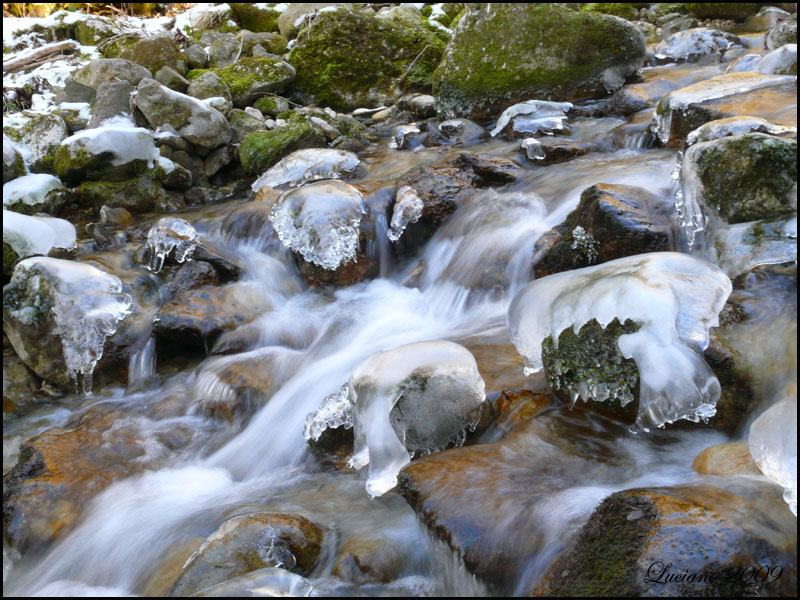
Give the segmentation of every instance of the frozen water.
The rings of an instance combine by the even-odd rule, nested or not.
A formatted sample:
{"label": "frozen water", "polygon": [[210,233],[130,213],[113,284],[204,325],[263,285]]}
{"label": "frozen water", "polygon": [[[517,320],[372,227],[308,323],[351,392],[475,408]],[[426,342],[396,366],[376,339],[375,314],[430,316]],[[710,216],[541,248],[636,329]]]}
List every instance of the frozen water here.
{"label": "frozen water", "polygon": [[257,545],[257,551],[260,557],[266,565],[273,567],[279,567],[287,569],[293,569],[296,563],[296,559],[286,542],[279,537],[281,533],[280,529],[269,526],[265,532],[263,541]]}
{"label": "frozen water", "polygon": [[[354,455],[348,464],[358,470],[369,463],[369,475],[365,489],[371,497],[382,495],[395,486],[397,473],[411,460],[407,450],[442,449],[468,425],[470,413],[485,400],[485,387],[473,355],[465,348],[452,342],[436,341],[409,344],[370,356],[355,369],[349,380],[349,396],[354,402]],[[402,418],[391,419],[390,415],[397,402],[402,402]]]}
{"label": "frozen water", "polygon": [[82,151],[94,155],[109,154],[112,166],[120,166],[136,160],[146,160],[151,169],[160,156],[154,142],[153,133],[146,129],[135,127],[130,121],[124,118],[115,117],[105,121],[102,127],[83,130],[65,139],[60,145],[69,147],[71,154],[75,154]]}
{"label": "frozen water", "polygon": [[180,263],[190,259],[198,240],[198,236],[194,227],[185,220],[174,217],[164,217],[152,226],[147,237],[146,247],[149,252],[149,259],[148,268],[156,272],[160,271],[168,255],[174,250],[176,262]]}
{"label": "frozen water", "polygon": [[707,234],[706,250],[708,257],[712,260],[732,279],[758,265],[780,264],[797,260],[796,217],[791,219],[769,222],[761,221],[731,225],[718,225]]}
{"label": "frozen water", "polygon": [[695,28],[676,33],[656,45],[653,50],[656,58],[663,60],[686,61],[700,55],[720,53],[732,47],[743,47],[741,41],[735,35],[710,28]]}
{"label": "frozen water", "polygon": [[390,225],[390,229],[387,234],[388,238],[393,242],[398,241],[408,224],[417,222],[421,216],[424,206],[423,202],[419,197],[414,189],[409,186],[402,186],[397,192]]}
{"label": "frozen water", "polygon": [[336,393],[326,396],[319,408],[307,416],[304,431],[304,438],[308,441],[317,441],[326,430],[341,427],[350,430],[353,426],[352,404],[349,393],[349,383],[344,383]]}
{"label": "frozen water", "polygon": [[361,164],[360,160],[353,152],[331,149],[304,149],[296,151],[282,159],[268,170],[252,184],[252,189],[257,193],[262,187],[267,186],[274,188],[289,187],[298,187],[308,182],[324,179],[342,179],[355,173]]}
{"label": "frozen water", "polygon": [[795,516],[797,515],[797,401],[795,390],[794,394],[788,395],[776,403],[754,421],[751,427],[748,439],[750,452],[757,465],[764,475],[784,488],[784,498]]}
{"label": "frozen water", "polygon": [[[713,416],[720,389],[718,381],[700,355],[708,343],[708,330],[718,324],[718,315],[731,291],[731,281],[721,270],[707,262],[684,254],[665,252],[626,257],[599,265],[552,275],[528,284],[513,299],[508,314],[511,339],[524,360],[526,375],[542,370],[542,343],[548,335],[557,347],[559,334],[571,325],[577,335],[582,326],[594,318],[603,328],[616,318],[621,322],[630,319],[640,325],[639,331],[619,336],[618,345],[623,356],[635,359],[640,375],[639,409],[635,427],[645,430],[681,419],[696,421]],[[589,392],[604,382],[586,382]]]}
{"label": "frozen water", "polygon": [[393,128],[392,139],[389,144],[389,148],[396,149],[403,149],[408,147],[407,137],[422,133],[419,127],[415,122],[410,124],[402,125]]}
{"label": "frozen water", "polygon": [[[66,366],[71,379],[77,384],[79,374],[83,379],[83,391],[90,395],[93,369],[102,356],[105,339],[116,331],[119,322],[132,311],[134,304],[130,296],[123,292],[121,281],[115,276],[90,265],[66,260],[42,257],[35,257],[20,262],[14,272],[10,285],[24,286],[29,296],[39,299],[46,285],[52,302],[55,321],[54,333],[60,337]],[[20,321],[25,318],[26,314],[19,314]],[[28,307],[23,307],[19,312],[25,311]]]}
{"label": "frozen water", "polygon": [[20,258],[36,255],[46,255],[52,248],[71,249],[76,246],[76,232],[74,226],[66,220],[55,218],[28,216],[3,209],[3,241],[11,246]]}
{"label": "frozen water", "polygon": [[530,100],[510,107],[502,113],[495,127],[490,133],[493,138],[505,129],[511,122],[514,132],[534,134],[539,132],[550,133],[555,130],[563,129],[567,117],[565,113],[574,105],[568,102],[555,102],[535,100]]}
{"label": "frozen water", "polygon": [[34,206],[43,202],[46,195],[52,190],[61,189],[64,187],[59,178],[48,174],[32,174],[16,178],[3,186],[3,206],[6,207],[12,204],[22,203],[30,206]]}
{"label": "frozen water", "polygon": [[210,597],[314,597],[318,595],[309,580],[283,568],[273,567],[268,567],[249,572],[245,575],[232,579],[206,589],[201,592],[203,596]]}
{"label": "frozen water", "polygon": [[724,137],[740,135],[752,132],[759,132],[779,136],[789,134],[796,134],[796,128],[779,126],[759,117],[745,116],[737,116],[717,120],[706,123],[693,131],[687,136],[686,141],[687,147],[696,143],[710,141]]}
{"label": "frozen water", "polygon": [[270,212],[269,219],[282,243],[287,247],[298,253],[307,261],[332,271],[345,263],[356,260],[361,220],[365,210],[362,194],[355,188],[338,180],[331,180],[308,184],[300,188],[283,193]]}

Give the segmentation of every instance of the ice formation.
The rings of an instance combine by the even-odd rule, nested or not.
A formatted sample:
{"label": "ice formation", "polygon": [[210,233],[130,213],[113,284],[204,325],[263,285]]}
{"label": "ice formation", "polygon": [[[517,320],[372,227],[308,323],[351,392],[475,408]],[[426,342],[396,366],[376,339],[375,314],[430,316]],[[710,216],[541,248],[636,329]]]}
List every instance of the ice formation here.
{"label": "ice formation", "polygon": [[71,249],[76,246],[76,231],[73,225],[66,220],[55,218],[29,216],[6,210],[3,210],[3,241],[8,244],[20,258],[36,255],[47,255],[52,248]]}
{"label": "ice formation", "polygon": [[[133,300],[123,289],[119,278],[87,264],[45,257],[34,257],[20,262],[14,272],[10,285],[24,286],[29,296],[39,303],[44,298],[43,294],[46,284],[49,289],[47,295],[52,302],[55,324],[54,333],[61,338],[63,354],[69,376],[78,385],[78,375],[82,376],[83,392],[91,394],[92,374],[95,366],[102,356],[105,339],[116,331],[119,322],[133,310]],[[35,316],[32,305],[20,308],[16,317],[22,321]]]}
{"label": "ice formation", "polygon": [[422,132],[416,123],[410,123],[412,124],[401,125],[394,128],[392,135],[392,139],[389,144],[389,148],[394,149],[401,149],[408,148],[409,144],[407,142],[409,137]]}
{"label": "ice formation", "polygon": [[[354,407],[354,455],[348,464],[358,470],[369,463],[369,476],[365,488],[371,497],[380,496],[397,485],[396,477],[401,468],[410,462],[409,450],[426,450],[441,449],[469,425],[469,415],[485,400],[485,386],[472,353],[460,345],[444,340],[409,344],[370,356],[355,369],[350,378],[348,393]],[[398,416],[392,410],[399,402],[403,408]]]}
{"label": "ice formation", "polygon": [[424,206],[423,202],[419,197],[414,189],[409,186],[402,186],[397,192],[389,229],[387,236],[393,242],[398,241],[408,224],[418,221],[422,214]]}
{"label": "ice formation", "polygon": [[280,538],[281,530],[268,526],[262,542],[258,544],[256,548],[259,556],[266,565],[273,567],[280,567],[286,569],[293,569],[296,563],[296,559],[294,555],[291,551],[287,542]]}
{"label": "ice formation", "polygon": [[750,452],[757,465],[764,475],[784,488],[784,498],[795,516],[797,515],[797,401],[796,392],[792,395],[788,395],[776,403],[754,421],[751,427],[748,439]]}
{"label": "ice formation", "polygon": [[198,236],[194,227],[185,220],[174,217],[164,217],[152,226],[148,233],[146,247],[149,252],[149,259],[148,268],[156,272],[160,271],[168,255],[174,250],[176,262],[180,263],[190,259],[198,240]]}
{"label": "ice formation", "polygon": [[712,260],[732,279],[758,265],[779,264],[797,261],[796,216],[789,219],[779,220],[770,222],[762,221],[743,223],[728,226],[720,225],[716,227],[707,234],[706,252],[708,257]]}
{"label": "ice formation", "polygon": [[539,132],[550,133],[555,130],[560,130],[564,128],[564,123],[567,118],[566,113],[573,105],[568,102],[555,102],[535,100],[530,100],[510,107],[502,113],[495,127],[490,133],[492,138],[501,132],[512,122],[513,131],[521,133],[535,134]]}
{"label": "ice formation", "polygon": [[71,154],[86,152],[92,155],[108,154],[112,157],[110,161],[113,166],[120,166],[136,160],[145,160],[151,168],[160,157],[159,152],[155,145],[153,134],[147,129],[136,127],[126,119],[118,118],[113,118],[105,121],[102,127],[83,130],[65,139],[60,145],[69,147]]}
{"label": "ice formation", "polygon": [[[557,348],[559,334],[571,325],[576,335],[584,324],[594,319],[604,328],[616,318],[621,322],[629,319],[640,325],[639,331],[619,336],[618,346],[623,356],[636,362],[640,376],[639,407],[635,427],[645,430],[681,419],[696,421],[713,417],[721,386],[701,355],[708,343],[708,329],[718,325],[718,315],[731,291],[731,281],[721,270],[705,261],[680,253],[660,252],[621,258],[599,265],[551,275],[528,284],[514,298],[507,314],[512,341],[525,361],[525,374],[542,370],[542,343],[549,335]],[[598,400],[595,390],[604,382],[585,382],[590,396]]]}
{"label": "ice formation", "polygon": [[341,427],[350,430],[353,426],[352,404],[349,393],[349,383],[344,383],[338,391],[325,397],[319,409],[307,415],[304,431],[304,438],[308,441],[317,441],[326,430]]}
{"label": "ice formation", "polygon": [[47,194],[51,191],[65,188],[58,177],[47,174],[32,174],[16,178],[3,186],[3,207],[20,203],[30,206],[34,206],[43,202]]}
{"label": "ice formation", "polygon": [[664,60],[687,61],[698,55],[720,53],[734,46],[742,47],[741,39],[729,33],[709,28],[695,28],[676,33],[656,45],[653,50],[656,58]]}
{"label": "ice formation", "polygon": [[271,210],[269,218],[280,240],[285,246],[298,253],[307,261],[332,270],[356,258],[359,241],[361,219],[365,211],[362,194],[355,188],[337,179],[309,184],[283,193]]}
{"label": "ice formation", "polygon": [[724,137],[741,135],[752,132],[759,132],[779,136],[789,134],[796,134],[796,128],[775,125],[762,118],[749,116],[736,116],[708,122],[689,133],[686,139],[686,145],[690,146],[696,143],[710,141]]}
{"label": "ice formation", "polygon": [[521,147],[524,151],[527,158],[531,160],[542,160],[546,158],[546,155],[542,144],[536,138],[526,138],[521,142]]}
{"label": "ice formation", "polygon": [[361,164],[360,160],[353,152],[331,149],[315,149],[298,150],[285,157],[267,171],[252,184],[252,189],[257,193],[262,187],[267,186],[274,188],[291,187],[298,187],[308,182],[324,179],[341,179],[354,174]]}

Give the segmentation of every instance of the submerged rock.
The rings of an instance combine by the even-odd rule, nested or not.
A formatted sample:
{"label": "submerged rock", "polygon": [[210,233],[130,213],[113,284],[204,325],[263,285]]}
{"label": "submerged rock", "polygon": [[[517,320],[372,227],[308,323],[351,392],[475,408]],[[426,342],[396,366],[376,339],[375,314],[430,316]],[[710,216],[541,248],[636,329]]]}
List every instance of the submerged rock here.
{"label": "submerged rock", "polygon": [[751,475],[759,473],[758,467],[752,458],[746,441],[740,441],[708,447],[694,459],[692,466],[697,472],[703,475]]}
{"label": "submerged rock", "polygon": [[705,27],[701,27],[675,33],[655,46],[653,50],[655,58],[661,62],[695,62],[707,55],[719,55],[732,48],[744,48],[748,47],[747,43],[737,36],[733,34]]}
{"label": "submerged rock", "polygon": [[313,596],[318,592],[308,579],[279,567],[270,567],[252,571],[245,575],[228,580],[224,582],[199,591],[195,595],[199,597],[247,597],[251,596],[298,597],[306,597]]}
{"label": "submerged rock", "polygon": [[625,79],[643,65],[645,54],[644,38],[635,26],[619,18],[586,12],[576,12],[555,4],[491,4],[484,7],[471,6],[459,20],[441,63],[434,74],[434,90],[439,115],[448,118],[463,116],[479,120],[488,120],[509,104],[534,97],[562,100],[577,100],[601,96],[621,86]]}
{"label": "submerged rock", "polygon": [[318,561],[324,533],[316,524],[299,515],[261,512],[238,516],[224,522],[187,561],[180,576],[170,591],[170,596],[187,596],[228,580],[266,567],[283,567],[304,575],[310,573]]}
{"label": "submerged rock", "polygon": [[195,228],[185,220],[173,217],[167,217],[161,219],[153,225],[147,235],[146,247],[149,257],[148,268],[156,272],[160,271],[166,258],[174,252],[174,258],[177,263],[182,263],[191,258],[198,241],[198,237]]}
{"label": "submerged rock", "polygon": [[588,153],[589,149],[586,145],[582,145],[560,139],[544,138],[540,140],[535,138],[525,138],[520,145],[520,152],[524,154],[528,160],[537,165],[547,165],[565,161]]}

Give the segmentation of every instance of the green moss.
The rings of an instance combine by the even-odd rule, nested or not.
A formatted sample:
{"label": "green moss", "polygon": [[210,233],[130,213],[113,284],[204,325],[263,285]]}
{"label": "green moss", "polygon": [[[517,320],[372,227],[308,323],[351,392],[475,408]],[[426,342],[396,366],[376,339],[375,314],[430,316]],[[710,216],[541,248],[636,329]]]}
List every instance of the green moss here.
{"label": "green moss", "polygon": [[687,13],[686,5],[682,3],[654,3],[652,6],[657,18],[663,16],[676,13],[683,14]]}
{"label": "green moss", "polygon": [[148,161],[142,160],[135,160],[120,166],[112,166],[105,156],[92,154],[81,148],[74,149],[67,146],[60,146],[54,151],[53,162],[53,167],[56,174],[67,184],[74,185],[86,179],[95,180],[120,181],[138,176],[148,170]]}
{"label": "green moss", "polygon": [[165,201],[166,194],[161,185],[145,176],[119,181],[91,181],[85,182],[70,192],[71,200],[75,202],[83,209],[87,209],[93,212],[98,211],[102,205],[106,205],[112,208],[122,207],[134,214],[153,211]]}
{"label": "green moss", "polygon": [[[3,274],[6,276],[10,276],[14,268],[21,258],[19,256],[10,245],[4,242],[3,245]],[[4,304],[9,301],[4,297]]]}
{"label": "green moss", "polygon": [[691,14],[699,18],[708,19],[730,19],[736,21],[744,21],[750,16],[756,14],[762,5],[758,3],[684,3],[685,9]]}
{"label": "green moss", "polygon": [[136,35],[129,35],[114,40],[102,45],[100,51],[103,58],[117,58],[127,49],[133,46],[140,38]]}
{"label": "green moss", "polygon": [[243,29],[255,32],[279,32],[277,20],[281,13],[269,8],[258,8],[252,5],[243,3],[232,3],[230,6],[237,20]]}
{"label": "green moss", "polygon": [[606,94],[602,75],[610,68],[634,69],[645,58],[644,40],[634,26],[599,14],[573,11],[553,4],[497,4],[490,13],[480,9],[470,9],[458,24],[446,57],[433,74],[435,93],[441,114],[446,117],[459,116],[487,119],[514,102],[534,97],[570,100],[579,100]]}
{"label": "green moss", "polygon": [[432,13],[432,6],[430,5],[425,5],[421,10],[421,14],[426,18],[430,17]]}
{"label": "green moss", "polygon": [[730,223],[739,223],[771,218],[791,213],[797,209],[793,206],[791,193],[797,181],[796,142],[759,133],[753,133],[719,140],[701,149],[696,156],[697,175],[703,186],[703,192],[706,203],[716,209],[722,217]]}
{"label": "green moss", "polygon": [[176,43],[169,37],[161,35],[142,39],[120,53],[120,58],[126,59],[145,67],[154,74],[164,66],[169,66],[182,74],[186,74],[186,63]]}
{"label": "green moss", "polygon": [[191,80],[208,71],[215,72],[230,91],[234,105],[241,108],[248,105],[258,97],[259,93],[268,92],[281,92],[292,79],[292,74],[286,63],[277,59],[265,57],[246,57],[229,66],[209,69],[195,69],[190,71],[187,76]]}
{"label": "green moss", "polygon": [[303,118],[294,118],[284,127],[271,130],[252,133],[242,142],[239,152],[241,164],[249,174],[260,174],[277,162],[284,156],[298,149],[316,147],[324,147],[325,139]]}
{"label": "green moss", "polygon": [[318,105],[329,106],[340,111],[349,111],[361,106],[375,106],[393,100],[401,89],[411,91],[430,91],[432,83],[432,73],[441,58],[445,44],[421,22],[418,27],[401,26],[364,14],[341,10],[320,15],[311,26],[301,30],[290,56],[290,61],[297,71],[296,88],[302,92],[311,96]]}
{"label": "green moss", "polygon": [[583,5],[581,10],[598,13],[612,15],[631,20],[635,20],[637,17],[637,10],[629,3],[587,3]]}
{"label": "green moss", "polygon": [[260,111],[265,114],[273,115],[276,114],[278,107],[278,101],[273,97],[266,96],[259,99],[254,103],[254,107]]}

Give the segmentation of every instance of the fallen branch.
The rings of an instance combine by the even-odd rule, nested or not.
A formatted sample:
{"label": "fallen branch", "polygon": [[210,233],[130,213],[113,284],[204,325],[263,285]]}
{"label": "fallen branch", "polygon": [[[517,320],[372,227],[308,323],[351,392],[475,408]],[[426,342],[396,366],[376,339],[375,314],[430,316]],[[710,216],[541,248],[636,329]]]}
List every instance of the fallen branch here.
{"label": "fallen branch", "polygon": [[68,40],[43,47],[23,57],[13,59],[3,63],[3,73],[4,75],[24,70],[31,67],[40,65],[50,59],[50,57],[59,54],[67,54],[75,51],[78,46],[76,42]]}

